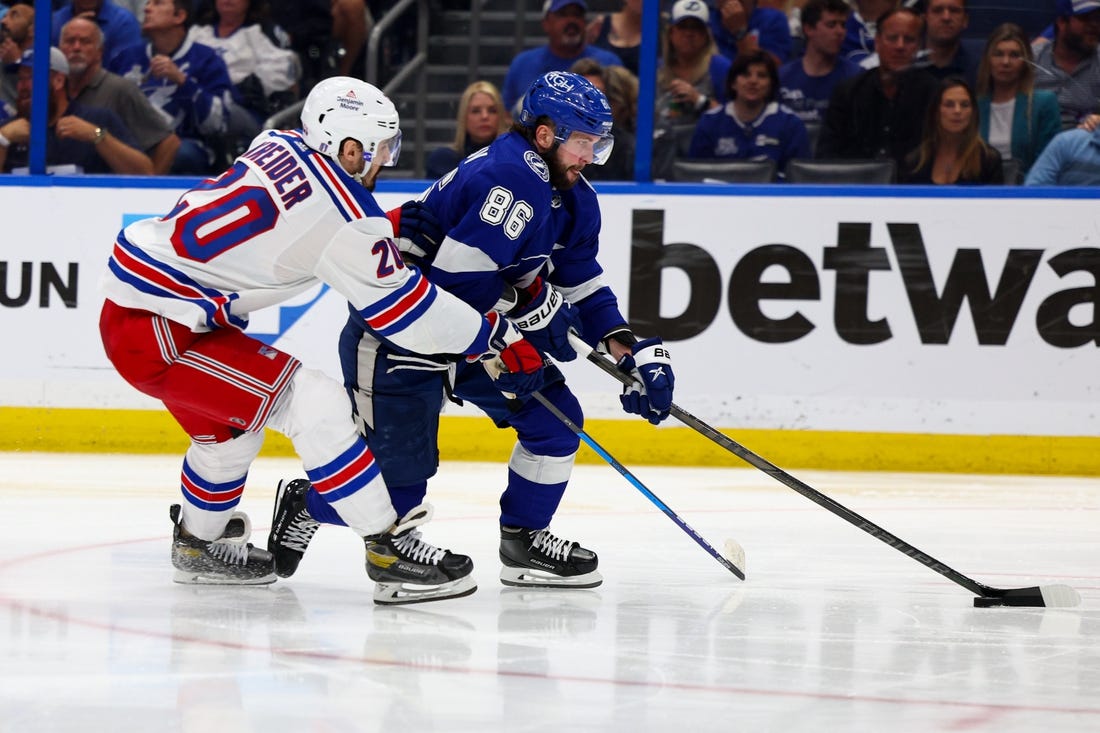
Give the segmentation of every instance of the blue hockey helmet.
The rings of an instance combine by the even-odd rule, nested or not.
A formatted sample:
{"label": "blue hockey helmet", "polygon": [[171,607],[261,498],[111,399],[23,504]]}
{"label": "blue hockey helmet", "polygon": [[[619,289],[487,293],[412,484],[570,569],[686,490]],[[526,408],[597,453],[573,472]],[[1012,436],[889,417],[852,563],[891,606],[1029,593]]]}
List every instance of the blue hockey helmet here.
{"label": "blue hockey helmet", "polygon": [[518,122],[524,127],[533,128],[540,116],[548,117],[555,124],[555,139],[560,143],[565,143],[574,131],[594,135],[600,138],[593,146],[593,164],[604,164],[611,152],[614,142],[611,133],[613,122],[610,106],[605,95],[583,76],[574,73],[553,71],[540,76],[529,88],[522,101]]}

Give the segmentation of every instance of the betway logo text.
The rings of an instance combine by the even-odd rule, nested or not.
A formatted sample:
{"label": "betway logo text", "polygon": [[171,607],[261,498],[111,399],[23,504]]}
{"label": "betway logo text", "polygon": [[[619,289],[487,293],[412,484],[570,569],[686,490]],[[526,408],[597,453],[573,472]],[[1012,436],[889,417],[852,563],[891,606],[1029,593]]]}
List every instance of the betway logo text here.
{"label": "betway logo text", "polygon": [[[1071,348],[1100,342],[1095,306],[1100,296],[1100,248],[1076,248],[1052,255],[1043,263],[1044,249],[1011,249],[1007,253],[998,282],[991,288],[980,250],[963,248],[956,250],[948,274],[936,283],[919,226],[912,223],[887,223],[889,237],[915,325],[923,344],[948,344],[964,302],[970,310],[979,345],[1004,345],[1021,316],[1021,307],[1039,267],[1048,266],[1061,278],[1078,271],[1091,275],[1091,286],[1067,288],[1044,297],[1034,315],[1036,329],[1043,340],[1054,347]],[[690,243],[664,243],[664,211],[634,209],[632,219],[629,321],[639,333],[660,333],[666,341],[690,339],[705,330],[717,317],[723,296],[722,274],[714,259],[705,249]],[[727,308],[738,330],[763,343],[786,343],[798,340],[819,326],[797,310],[782,319],[767,317],[760,305],[766,301],[821,301],[820,276],[811,257],[794,246],[769,243],[748,251],[734,266],[726,294]],[[871,223],[839,223],[836,244],[824,249],[823,268],[836,277],[833,327],[845,342],[862,345],[877,344],[894,336],[887,318],[872,319],[867,314],[872,272],[892,270],[886,248],[871,246]],[[674,318],[660,316],[662,270],[679,269],[687,276],[690,291],[687,306]],[[1071,323],[1070,310],[1080,306],[1087,307],[1093,316],[1086,324]],[[766,270],[779,266],[789,274],[784,283],[762,278]]]}

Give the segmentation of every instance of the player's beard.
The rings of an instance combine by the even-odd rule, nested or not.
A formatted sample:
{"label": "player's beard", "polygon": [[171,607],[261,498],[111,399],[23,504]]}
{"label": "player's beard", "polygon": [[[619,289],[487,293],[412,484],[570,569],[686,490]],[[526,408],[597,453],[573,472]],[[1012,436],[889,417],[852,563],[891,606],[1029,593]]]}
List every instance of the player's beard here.
{"label": "player's beard", "polygon": [[570,180],[568,176],[569,167],[560,161],[558,153],[558,148],[557,144],[550,153],[542,156],[548,167],[550,182],[553,187],[558,190],[567,190],[573,187],[579,179],[579,174],[576,180]]}

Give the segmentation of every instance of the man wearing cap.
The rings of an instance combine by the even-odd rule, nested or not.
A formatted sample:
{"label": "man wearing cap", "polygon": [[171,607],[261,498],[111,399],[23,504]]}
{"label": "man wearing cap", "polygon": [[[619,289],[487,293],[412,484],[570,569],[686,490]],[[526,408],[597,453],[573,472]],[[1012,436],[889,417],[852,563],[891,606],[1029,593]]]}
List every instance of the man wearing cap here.
{"label": "man wearing cap", "polygon": [[592,58],[604,66],[622,66],[621,61],[617,55],[604,49],[586,44],[586,22],[587,4],[582,0],[545,0],[543,7],[544,16],[542,26],[548,40],[546,45],[524,51],[516,56],[509,67],[502,88],[502,95],[506,108],[514,114],[519,101],[530,85],[543,74],[553,71],[566,71],[580,58]]}
{"label": "man wearing cap", "polygon": [[65,55],[69,65],[68,93],[71,100],[83,106],[104,108],[117,114],[131,132],[138,148],[151,157],[156,175],[168,174],[181,142],[168,122],[135,84],[102,68],[102,33],[95,23],[85,18],[77,17],[66,23],[61,32],[60,49]]}
{"label": "man wearing cap", "polygon": [[[74,165],[86,173],[152,174],[152,162],[147,156],[133,146],[133,140],[125,126],[117,116],[107,110],[70,103],[66,91],[69,66],[60,49],[52,46],[49,57],[49,85],[46,160],[48,166]],[[0,168],[5,172],[27,165],[31,130],[30,115],[34,53],[29,50],[20,62],[17,85],[17,117],[0,126]]]}
{"label": "man wearing cap", "polygon": [[1100,61],[1097,50],[1100,43],[1100,0],[1058,0],[1053,43],[1043,44],[1036,53],[1035,88],[1055,91],[1061,108],[1063,129],[1070,129],[1090,114],[1100,111]]}

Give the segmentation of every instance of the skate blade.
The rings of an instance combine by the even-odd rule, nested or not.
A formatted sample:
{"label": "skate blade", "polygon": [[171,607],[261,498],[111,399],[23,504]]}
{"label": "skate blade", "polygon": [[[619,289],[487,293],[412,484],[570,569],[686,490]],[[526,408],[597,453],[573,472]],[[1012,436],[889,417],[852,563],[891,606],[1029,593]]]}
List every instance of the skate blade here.
{"label": "skate blade", "polygon": [[426,602],[468,596],[477,590],[476,582],[473,577],[467,576],[451,582],[435,586],[427,586],[408,583],[389,583],[377,582],[373,596],[374,603],[381,605],[402,605]]}
{"label": "skate blade", "polygon": [[180,584],[193,585],[228,585],[233,586],[264,585],[273,583],[278,579],[274,573],[256,578],[243,579],[214,575],[210,575],[177,569],[174,574],[173,581]]}
{"label": "skate blade", "polygon": [[503,566],[499,576],[503,585],[515,587],[552,588],[578,588],[583,589],[597,587],[602,584],[603,578],[597,571],[575,576],[561,576],[534,569]]}

